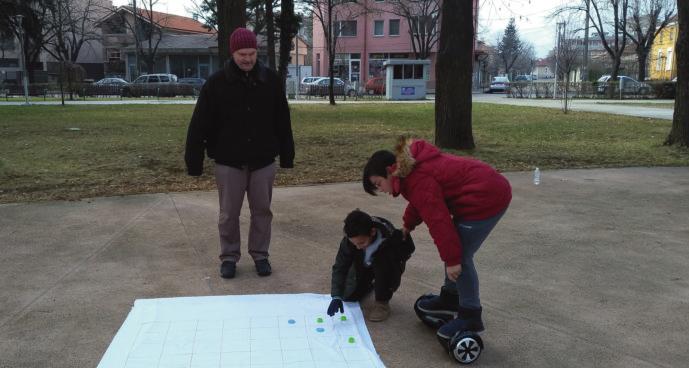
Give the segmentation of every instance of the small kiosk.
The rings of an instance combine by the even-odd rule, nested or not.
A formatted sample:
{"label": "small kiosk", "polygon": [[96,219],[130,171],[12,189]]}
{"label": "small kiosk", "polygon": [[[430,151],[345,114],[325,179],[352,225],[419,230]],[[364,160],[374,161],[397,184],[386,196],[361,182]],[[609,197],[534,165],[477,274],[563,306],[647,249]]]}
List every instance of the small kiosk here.
{"label": "small kiosk", "polygon": [[430,69],[430,60],[393,59],[389,59],[383,64],[386,69],[386,98],[389,100],[412,100],[425,99],[427,91],[426,88],[426,83],[429,79]]}

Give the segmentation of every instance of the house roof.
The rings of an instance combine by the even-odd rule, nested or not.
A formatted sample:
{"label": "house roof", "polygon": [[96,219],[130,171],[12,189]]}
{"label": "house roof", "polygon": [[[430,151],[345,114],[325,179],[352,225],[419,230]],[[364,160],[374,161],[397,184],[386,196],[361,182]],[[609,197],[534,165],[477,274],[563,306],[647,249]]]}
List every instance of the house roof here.
{"label": "house roof", "polygon": [[[140,16],[147,20],[152,18],[153,23],[160,25],[164,28],[183,32],[200,33],[213,33],[205,27],[202,23],[192,18],[161,12],[138,8],[137,10]],[[130,11],[131,11],[131,7],[127,7]]]}
{"label": "house roof", "polygon": [[[165,29],[182,33],[207,34],[215,34],[215,31],[207,29],[204,24],[192,18],[166,13],[155,11],[150,11],[146,9],[137,8],[138,13],[144,21],[149,21],[149,19],[155,24]],[[120,6],[115,12],[125,11],[133,14],[133,8],[130,6]],[[104,20],[111,17],[113,13],[107,15],[96,23],[100,23]]]}
{"label": "house roof", "polygon": [[[163,53],[199,53],[204,54],[217,52],[218,43],[216,34],[163,34],[160,44],[158,46],[158,52]],[[128,50],[135,50],[134,44],[126,48]],[[142,42],[142,47],[147,47],[147,41]]]}
{"label": "house roof", "polygon": [[550,66],[549,65],[549,61],[546,59],[540,59],[536,61],[535,66],[540,67]]}

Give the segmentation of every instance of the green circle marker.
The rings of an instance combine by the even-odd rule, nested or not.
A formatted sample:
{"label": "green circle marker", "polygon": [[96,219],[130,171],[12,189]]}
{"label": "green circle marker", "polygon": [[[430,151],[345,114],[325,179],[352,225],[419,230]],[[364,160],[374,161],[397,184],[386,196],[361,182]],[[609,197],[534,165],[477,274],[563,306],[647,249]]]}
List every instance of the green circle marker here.
{"label": "green circle marker", "polygon": [[355,343],[355,339],[354,337],[350,337],[349,336],[348,341],[350,344],[354,344]]}
{"label": "green circle marker", "polygon": [[343,315],[343,316],[340,317],[341,322],[342,321],[346,321],[347,319],[347,317]]}
{"label": "green circle marker", "polygon": [[324,322],[323,319],[324,318],[318,317],[317,319],[317,323],[322,323]]}

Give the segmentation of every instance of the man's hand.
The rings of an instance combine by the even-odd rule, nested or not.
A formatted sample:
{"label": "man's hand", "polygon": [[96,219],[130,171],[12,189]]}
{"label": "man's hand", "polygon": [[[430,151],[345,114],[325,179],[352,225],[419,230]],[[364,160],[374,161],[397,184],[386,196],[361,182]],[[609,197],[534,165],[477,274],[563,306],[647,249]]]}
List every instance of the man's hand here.
{"label": "man's hand", "polygon": [[331,302],[327,310],[327,314],[332,317],[339,310],[340,313],[344,313],[343,301],[341,299],[335,298],[331,301]]}
{"label": "man's hand", "polygon": [[461,264],[456,264],[458,265],[450,266],[446,266],[446,270],[447,276],[451,281],[456,282],[462,271]]}

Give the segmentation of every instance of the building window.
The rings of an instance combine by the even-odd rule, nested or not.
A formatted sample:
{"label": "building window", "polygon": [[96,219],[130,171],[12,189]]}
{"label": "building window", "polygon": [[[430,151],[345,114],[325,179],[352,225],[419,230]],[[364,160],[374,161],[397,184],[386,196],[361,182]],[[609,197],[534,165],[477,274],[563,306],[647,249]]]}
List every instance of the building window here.
{"label": "building window", "polygon": [[375,20],[374,23],[374,36],[384,36],[384,21],[382,20]]}
{"label": "building window", "polygon": [[335,22],[336,32],[337,36],[352,37],[357,37],[357,20],[350,20],[348,21],[339,21]]}
{"label": "building window", "polygon": [[408,65],[393,65],[393,79],[424,79],[423,70],[423,65],[406,64]]}
{"label": "building window", "polygon": [[417,16],[413,17],[411,22],[412,28],[414,35],[419,35],[417,34],[425,35],[432,34],[435,29],[435,24],[438,18],[434,15],[426,15],[422,16]]}
{"label": "building window", "polygon": [[398,19],[390,19],[389,22],[389,30],[388,34],[391,36],[399,36],[400,34],[400,20]]}
{"label": "building window", "polygon": [[666,70],[668,71],[672,70],[672,56],[673,52],[672,49],[668,49],[667,51],[666,66]]}
{"label": "building window", "polygon": [[659,71],[661,70],[662,66],[663,53],[662,50],[659,50],[657,55],[656,66],[656,70]]}
{"label": "building window", "polygon": [[121,56],[120,51],[119,49],[108,49],[107,51],[107,55],[108,61],[119,61],[121,60]]}

